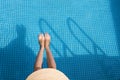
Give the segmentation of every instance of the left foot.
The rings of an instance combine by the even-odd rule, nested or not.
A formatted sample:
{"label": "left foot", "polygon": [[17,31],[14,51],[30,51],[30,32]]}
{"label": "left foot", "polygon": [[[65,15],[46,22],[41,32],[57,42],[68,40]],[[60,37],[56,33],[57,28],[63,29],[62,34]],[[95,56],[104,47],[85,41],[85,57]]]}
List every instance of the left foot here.
{"label": "left foot", "polygon": [[45,41],[44,36],[43,34],[40,34],[38,38],[39,42],[41,47],[44,48],[44,39]]}

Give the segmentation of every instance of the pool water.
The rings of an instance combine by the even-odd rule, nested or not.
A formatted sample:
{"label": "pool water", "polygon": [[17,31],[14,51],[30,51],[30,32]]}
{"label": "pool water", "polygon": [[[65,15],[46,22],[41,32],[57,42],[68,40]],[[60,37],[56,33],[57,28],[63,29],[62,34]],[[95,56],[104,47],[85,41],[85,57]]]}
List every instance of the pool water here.
{"label": "pool water", "polygon": [[[56,61],[57,67],[60,71],[64,72],[71,80],[120,80],[120,36],[119,38],[120,32],[120,8],[119,10],[120,0],[1,0],[0,3],[0,80],[24,80],[33,70],[34,62],[39,50],[38,37],[38,33],[44,33],[48,32],[51,36],[51,50]],[[43,67],[47,67],[46,62],[46,54],[44,54],[44,60]]]}

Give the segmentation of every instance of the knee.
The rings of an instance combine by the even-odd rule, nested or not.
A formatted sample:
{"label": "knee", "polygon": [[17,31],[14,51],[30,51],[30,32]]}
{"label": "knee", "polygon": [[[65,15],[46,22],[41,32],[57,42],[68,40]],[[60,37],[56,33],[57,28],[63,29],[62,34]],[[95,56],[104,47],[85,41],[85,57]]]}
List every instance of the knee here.
{"label": "knee", "polygon": [[34,71],[40,70],[42,68],[38,67],[34,67]]}
{"label": "knee", "polygon": [[52,65],[48,67],[51,68],[56,69],[57,68],[56,65]]}

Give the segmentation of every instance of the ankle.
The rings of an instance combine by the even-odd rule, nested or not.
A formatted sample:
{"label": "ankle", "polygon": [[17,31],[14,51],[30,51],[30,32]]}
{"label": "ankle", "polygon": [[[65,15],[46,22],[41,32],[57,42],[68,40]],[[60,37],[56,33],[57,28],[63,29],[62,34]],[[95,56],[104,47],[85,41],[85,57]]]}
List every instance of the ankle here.
{"label": "ankle", "polygon": [[48,50],[49,48],[49,46],[44,47]]}
{"label": "ankle", "polygon": [[44,46],[41,46],[40,49],[44,49]]}

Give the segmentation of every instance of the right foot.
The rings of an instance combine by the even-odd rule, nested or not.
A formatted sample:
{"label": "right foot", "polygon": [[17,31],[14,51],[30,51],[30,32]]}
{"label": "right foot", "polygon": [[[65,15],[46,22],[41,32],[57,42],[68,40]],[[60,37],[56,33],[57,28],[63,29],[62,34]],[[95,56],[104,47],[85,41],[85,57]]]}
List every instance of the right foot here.
{"label": "right foot", "polygon": [[50,43],[50,35],[47,33],[45,33],[45,48],[48,48]]}
{"label": "right foot", "polygon": [[41,48],[44,48],[44,42],[45,38],[44,40],[44,35],[42,34],[40,34],[38,38]]}

